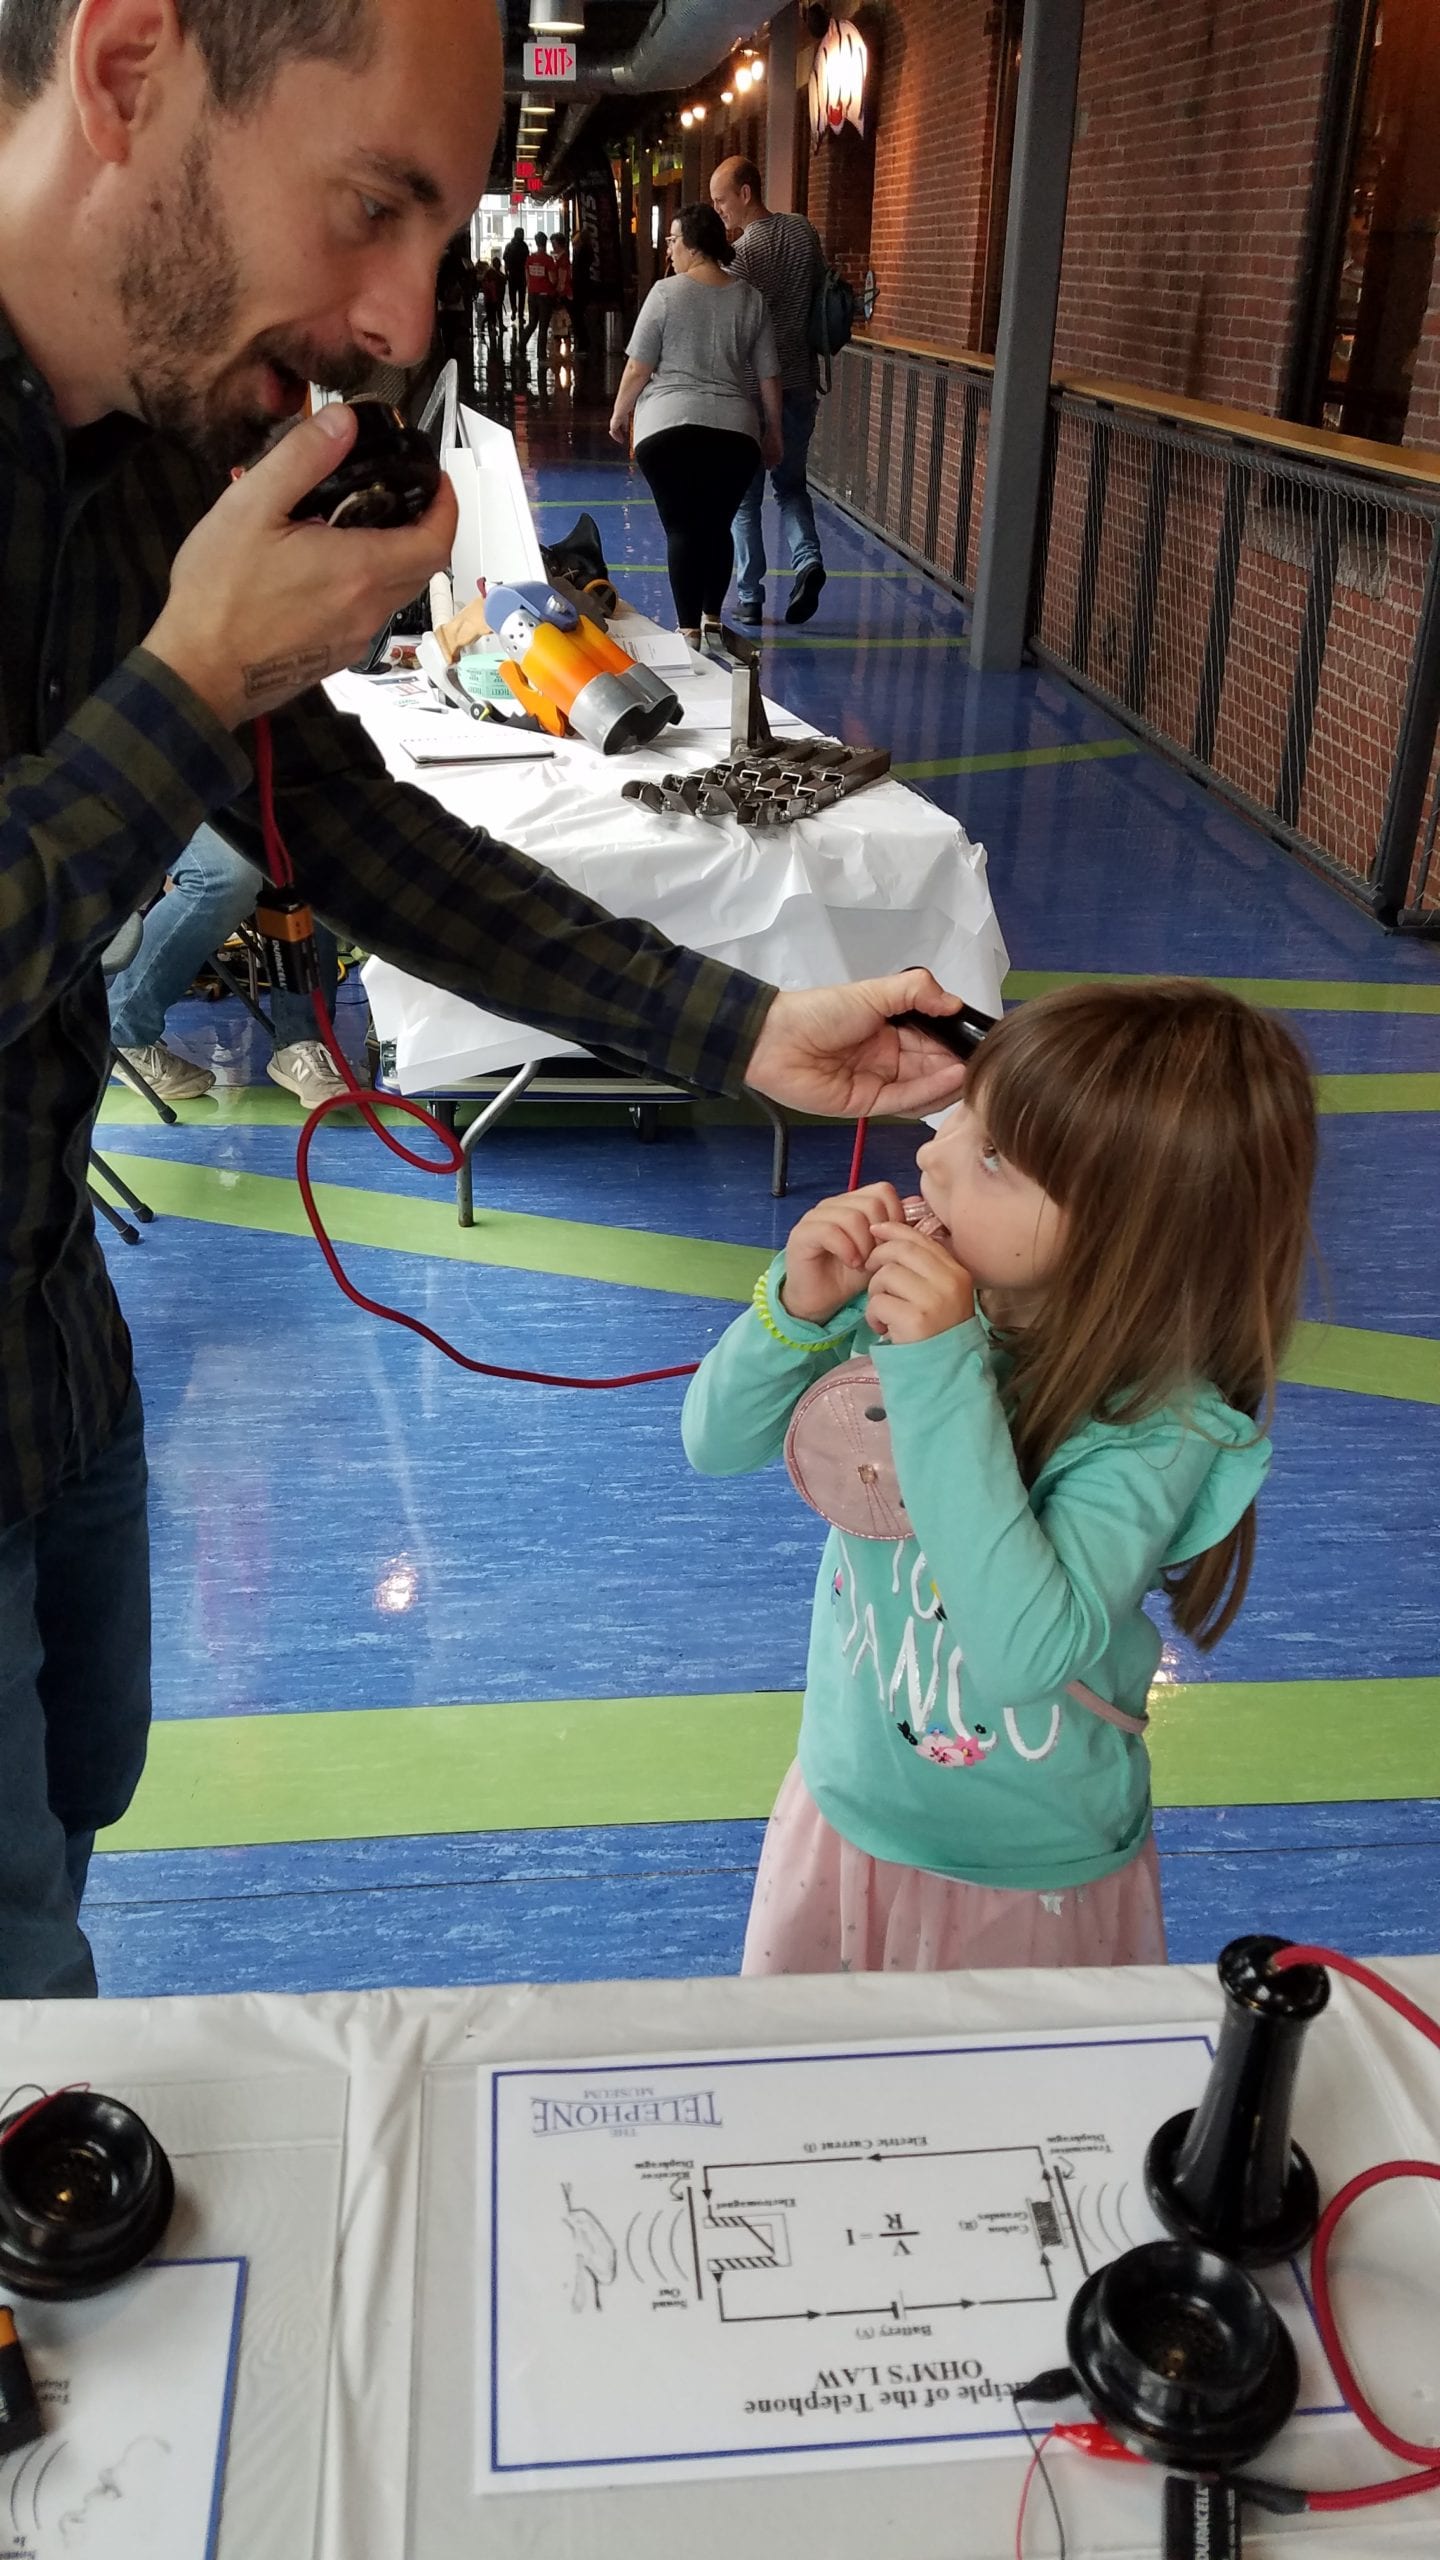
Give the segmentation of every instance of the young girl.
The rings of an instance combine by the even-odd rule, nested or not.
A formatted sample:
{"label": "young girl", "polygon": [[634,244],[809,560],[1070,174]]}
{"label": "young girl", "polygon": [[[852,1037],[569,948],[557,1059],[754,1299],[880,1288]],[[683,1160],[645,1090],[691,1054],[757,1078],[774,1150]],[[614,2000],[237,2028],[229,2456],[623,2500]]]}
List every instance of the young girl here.
{"label": "young girl", "polygon": [[1203,1648],[1216,1642],[1240,1608],[1254,1552],[1254,1502],[1271,1460],[1263,1425],[1300,1292],[1315,1152],[1314,1102],[1306,1062],[1280,1024],[1202,982],[1160,980],[1070,989],[1029,1003],[988,1034],[969,1068],[964,1099],[918,1153],[923,1198],[909,1207],[883,1182],[812,1208],[691,1384],[682,1424],[690,1462],[705,1474],[743,1473],[786,1453],[798,1485],[832,1522],[814,1605],[799,1758],[784,1782],[763,1846],[743,1961],[747,1973],[1165,1961],[1151,1814],[1144,1706],[1161,1645],[1142,1600],[1163,1586],[1177,1626]]}

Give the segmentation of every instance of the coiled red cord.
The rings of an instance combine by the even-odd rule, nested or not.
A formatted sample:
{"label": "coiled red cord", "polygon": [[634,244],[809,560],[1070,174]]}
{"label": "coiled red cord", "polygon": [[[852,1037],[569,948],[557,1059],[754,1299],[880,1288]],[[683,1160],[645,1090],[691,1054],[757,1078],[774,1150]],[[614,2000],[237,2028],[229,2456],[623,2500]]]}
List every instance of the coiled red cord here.
{"label": "coiled red cord", "polygon": [[[1440,2446],[1417,2444],[1403,2437],[1380,2416],[1361,2389],[1340,2337],[1331,2295],[1330,2254],[1337,2227],[1347,2211],[1362,2195],[1389,2181],[1416,2178],[1440,2184],[1440,2163],[1408,2159],[1379,2164],[1353,2177],[1333,2198],[1319,2221],[1312,2250],[1311,2277],[1316,2316],[1324,2348],[1345,2399],[1367,2433],[1394,2457],[1422,2467],[1400,2479],[1349,2490],[1305,2492],[1305,2505],[1311,2510],[1342,2510],[1389,2502],[1440,2487]],[[1282,1971],[1304,1965],[1321,1966],[1352,1980],[1385,2002],[1431,2043],[1440,2049],[1440,2023],[1364,1964],[1328,1949],[1311,1945],[1291,1945],[1270,1958],[1271,1970]]]}
{"label": "coiled red cord", "polygon": [[[354,1106],[390,1151],[413,1168],[441,1176],[460,1171],[465,1160],[459,1142],[420,1104],[407,1097],[388,1097],[386,1106],[418,1121],[437,1138],[445,1154],[439,1162],[404,1145],[383,1123],[368,1092],[359,1083],[339,1043],[318,989],[311,996],[321,1038],[347,1090],[318,1104],[307,1117],[297,1145],[297,1183],[312,1232],[334,1280],[350,1301],[367,1313],[411,1331],[467,1372],[521,1382],[596,1391],[622,1388],[692,1376],[699,1364],[695,1362],[619,1376],[593,1378],[555,1375],[484,1362],[465,1354],[423,1321],[363,1294],[347,1276],[321,1217],[309,1168],[311,1146],[322,1121],[333,1111]],[[294,886],[293,867],[275,816],[273,743],[267,718],[254,723],[256,773],[263,841],[270,875],[279,887]]]}

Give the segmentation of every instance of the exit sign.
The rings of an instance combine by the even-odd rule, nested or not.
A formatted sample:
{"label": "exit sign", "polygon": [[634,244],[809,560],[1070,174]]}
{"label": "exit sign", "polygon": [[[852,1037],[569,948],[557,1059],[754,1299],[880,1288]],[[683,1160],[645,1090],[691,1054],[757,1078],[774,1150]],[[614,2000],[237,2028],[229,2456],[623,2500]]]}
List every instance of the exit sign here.
{"label": "exit sign", "polygon": [[526,83],[571,82],[577,77],[577,54],[574,44],[561,41],[534,41],[525,44],[523,74]]}

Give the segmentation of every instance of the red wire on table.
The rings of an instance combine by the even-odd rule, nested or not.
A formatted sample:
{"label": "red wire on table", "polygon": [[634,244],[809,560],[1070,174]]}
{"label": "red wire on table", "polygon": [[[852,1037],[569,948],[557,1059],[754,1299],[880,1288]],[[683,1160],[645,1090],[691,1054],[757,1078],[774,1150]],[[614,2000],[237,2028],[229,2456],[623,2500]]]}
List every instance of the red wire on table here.
{"label": "red wire on table", "polygon": [[862,1116],[856,1123],[853,1152],[846,1190],[852,1192],[860,1188],[868,1130],[868,1120]]}
{"label": "red wire on table", "polygon": [[[1337,2227],[1347,2211],[1362,2195],[1387,2182],[1415,2177],[1440,2184],[1440,2163],[1407,2159],[1380,2164],[1357,2175],[1338,2191],[1323,2214],[1313,2243],[1311,2273],[1317,2323],[1327,2355],[1345,2399],[1367,2433],[1394,2457],[1422,2467],[1400,2479],[1351,2490],[1306,2492],[1306,2506],[1313,2510],[1345,2510],[1383,2503],[1440,2488],[1440,2446],[1417,2444],[1403,2437],[1380,2416],[1361,2389],[1339,2335],[1330,2286],[1330,2253]],[[1351,1979],[1384,2001],[1430,2042],[1440,2049],[1440,2023],[1364,1964],[1328,1949],[1311,1945],[1291,1945],[1269,1959],[1272,1971],[1287,1971],[1303,1965],[1320,1966]]]}
{"label": "red wire on table", "polygon": [[1036,2473],[1041,2465],[1043,2456],[1055,2432],[1052,2427],[1034,2445],[1024,2477],[1016,2520],[1015,2543],[1015,2560],[1024,2560],[1024,2528],[1030,2493]]}
{"label": "red wire on table", "polygon": [[87,2093],[91,2085],[88,2080],[82,2080],[43,2094],[7,2123],[0,2133],[0,2147],[8,2143],[26,2125],[65,2094]]}
{"label": "red wire on table", "polygon": [[[390,1151],[414,1168],[441,1176],[462,1170],[465,1156],[457,1140],[420,1104],[406,1097],[388,1098],[387,1106],[423,1123],[445,1150],[442,1161],[415,1153],[384,1126],[368,1093],[359,1083],[336,1036],[319,991],[311,999],[321,1037],[347,1090],[320,1103],[306,1118],[297,1147],[297,1182],[312,1232],[334,1280],[348,1298],[363,1311],[413,1332],[467,1372],[521,1382],[596,1391],[623,1388],[695,1375],[698,1362],[612,1377],[585,1378],[538,1372],[481,1361],[464,1354],[425,1322],[362,1293],[347,1276],[322,1221],[309,1168],[310,1149],[321,1122],[334,1110],[354,1106]],[[267,719],[255,721],[255,759],[263,840],[270,876],[281,887],[294,886],[294,871],[275,816],[273,746]]]}

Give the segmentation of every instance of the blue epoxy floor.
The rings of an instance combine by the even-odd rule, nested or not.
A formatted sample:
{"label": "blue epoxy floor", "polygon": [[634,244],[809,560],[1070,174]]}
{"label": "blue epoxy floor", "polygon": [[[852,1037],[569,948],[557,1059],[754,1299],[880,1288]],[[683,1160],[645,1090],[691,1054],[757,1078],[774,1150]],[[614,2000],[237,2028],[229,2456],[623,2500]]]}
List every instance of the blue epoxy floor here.
{"label": "blue epoxy floor", "polygon": [[[703,1486],[686,1471],[674,1429],[679,1389],[580,1400],[461,1380],[420,1346],[346,1308],[307,1242],[167,1218],[113,1257],[150,1406],[156,1530],[157,1708],[163,1718],[797,1686],[816,1548],[813,1526],[778,1478]],[[759,1826],[737,1822],[110,1855],[99,1861],[88,1915],[107,1991],[124,1992],[730,1970],[736,1962]],[[995,903],[1017,968],[1190,971],[1440,986],[1440,954],[1392,939],[1178,772],[1146,754],[928,778],[921,786],[987,845]],[[1256,1580],[1241,1626],[1206,1665],[1173,1648],[1180,1675],[1242,1681],[1436,1672],[1434,1408],[1295,1389],[1283,1393]],[[888,743],[898,763],[921,763],[1119,740],[1115,724],[1048,674],[974,678],[959,605],[828,506],[822,534],[834,576],[814,624],[769,655],[767,687],[824,728]],[[1175,1955],[1208,1955],[1236,1927],[1255,1923],[1373,1948],[1435,1943],[1440,1825],[1423,1802],[1164,1814],[1159,1826]],[[792,1203],[769,1201],[763,1131],[706,1124],[639,1149],[624,1127],[532,1128],[515,1121],[481,1153],[481,1193],[502,1208],[676,1234],[772,1244],[809,1198],[843,1186],[849,1146],[839,1130],[798,1133]],[[355,1278],[493,1356],[589,1367],[692,1357],[730,1317],[729,1306],[347,1248]],[[1317,1222],[1336,1322],[1432,1337],[1440,1333],[1435,1221],[1440,1120],[1399,1114],[1327,1120]],[[563,458],[564,402],[526,411],[543,539],[593,505],[614,567],[634,601],[670,618],[664,556],[649,495],[585,426],[577,459]],[[1313,1012],[1292,1017],[1325,1071],[1440,1070],[1440,1017]],[[138,1124],[109,1132],[115,1150],[288,1177],[294,1137],[280,1128]],[[175,1045],[258,1082],[264,1057],[236,1009],[190,1003],[171,1018]],[[320,1144],[326,1180],[445,1199],[355,1129],[330,1127]],[[417,1569],[417,1603],[398,1615],[380,1604],[397,1556]],[[902,1132],[876,1132],[871,1166],[900,1176],[911,1152]],[[285,1395],[272,1394],[277,1338],[285,1348]]]}

